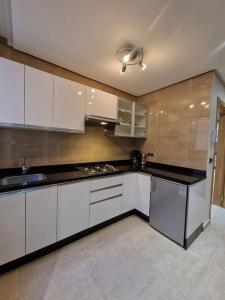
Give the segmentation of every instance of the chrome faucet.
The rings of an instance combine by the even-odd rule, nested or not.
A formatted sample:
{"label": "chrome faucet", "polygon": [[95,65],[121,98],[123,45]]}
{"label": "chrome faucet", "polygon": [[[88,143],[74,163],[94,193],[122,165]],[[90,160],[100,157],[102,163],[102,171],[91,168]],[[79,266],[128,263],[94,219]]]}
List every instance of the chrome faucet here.
{"label": "chrome faucet", "polygon": [[23,161],[22,165],[21,169],[22,167],[22,174],[26,174],[30,168],[30,166],[29,168],[26,164],[26,158],[24,154],[22,157]]}

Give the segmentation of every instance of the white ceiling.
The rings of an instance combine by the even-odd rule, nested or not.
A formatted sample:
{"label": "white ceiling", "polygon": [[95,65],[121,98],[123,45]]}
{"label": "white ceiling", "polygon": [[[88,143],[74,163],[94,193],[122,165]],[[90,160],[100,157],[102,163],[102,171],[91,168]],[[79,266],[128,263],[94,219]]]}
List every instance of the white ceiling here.
{"label": "white ceiling", "polygon": [[[225,0],[219,0],[74,0],[12,0],[13,44],[15,48],[69,69],[86,76],[135,95],[140,95],[166,86],[212,69],[218,69],[221,75],[225,78]],[[118,48],[128,42],[144,47],[144,60],[148,68],[143,72],[136,66],[130,67],[125,75],[119,74],[120,66],[115,54]]]}

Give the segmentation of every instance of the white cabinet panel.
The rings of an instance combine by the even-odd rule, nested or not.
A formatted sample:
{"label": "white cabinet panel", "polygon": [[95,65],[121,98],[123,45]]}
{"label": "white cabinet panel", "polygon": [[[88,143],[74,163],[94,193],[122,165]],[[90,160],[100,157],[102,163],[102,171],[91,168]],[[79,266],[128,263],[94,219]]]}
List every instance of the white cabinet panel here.
{"label": "white cabinet panel", "polygon": [[50,187],[37,189],[30,191],[28,190],[26,193],[26,254],[30,253],[37,250],[47,246],[56,242],[57,203],[57,186],[52,186]]}
{"label": "white cabinet panel", "polygon": [[29,125],[47,127],[52,127],[53,105],[53,75],[30,67],[25,66],[25,125]]}
{"label": "white cabinet panel", "polygon": [[204,219],[205,211],[207,211],[208,207],[208,203],[206,200],[206,180],[197,183],[189,186],[189,191],[188,206],[187,211],[188,209],[187,219],[186,234],[186,238],[190,237],[193,232],[205,221]]}
{"label": "white cabinet panel", "polygon": [[84,86],[78,83],[56,76],[54,76],[54,96],[53,123],[53,127],[58,128],[71,130],[84,132],[85,103],[85,90]]}
{"label": "white cabinet panel", "polygon": [[88,228],[89,226],[89,202],[90,184],[89,180],[84,182],[81,182],[62,185],[58,185],[58,210],[57,233],[57,241],[67,237],[77,233]]}
{"label": "white cabinet panel", "polygon": [[135,208],[139,211],[148,216],[149,216],[150,202],[151,181],[151,176],[138,173],[137,172],[136,183],[136,193],[135,198],[136,196],[135,204]]}
{"label": "white cabinet panel", "polygon": [[24,125],[24,65],[2,58],[0,58],[0,118],[0,123],[4,123]]}
{"label": "white cabinet panel", "polygon": [[110,199],[100,202],[90,205],[90,226],[93,226],[101,223],[112,218],[121,214],[121,197],[117,197]]}
{"label": "white cabinet panel", "polygon": [[0,196],[0,265],[1,265],[10,261],[16,259],[25,255],[25,192],[15,193]]}
{"label": "white cabinet panel", "polygon": [[114,186],[122,184],[122,176],[117,176],[117,175],[115,176],[102,178],[96,179],[91,180],[91,191],[92,191],[105,188],[112,186]]}
{"label": "white cabinet panel", "polygon": [[86,114],[101,117],[108,118],[116,120],[117,116],[117,96],[89,87],[86,87]]}
{"label": "white cabinet panel", "polygon": [[131,210],[135,208],[135,196],[136,178],[137,174],[125,174],[123,177],[123,192],[121,204],[121,209],[122,213],[124,213]]}

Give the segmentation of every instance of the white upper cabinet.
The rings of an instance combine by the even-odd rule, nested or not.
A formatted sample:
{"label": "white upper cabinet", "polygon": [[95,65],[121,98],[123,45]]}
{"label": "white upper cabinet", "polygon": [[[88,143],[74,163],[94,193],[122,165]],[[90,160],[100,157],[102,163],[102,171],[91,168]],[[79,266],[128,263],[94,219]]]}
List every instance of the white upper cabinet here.
{"label": "white upper cabinet", "polygon": [[115,135],[118,136],[122,136],[138,138],[145,138],[147,137],[148,125],[148,111],[147,107],[137,104],[136,102],[123,99],[119,98],[118,101],[118,121],[120,124],[115,127]]}
{"label": "white upper cabinet", "polygon": [[117,96],[89,87],[86,87],[86,114],[89,115],[100,117],[107,118],[115,120],[117,119]]}
{"label": "white upper cabinet", "polygon": [[0,58],[0,118],[0,123],[22,125],[24,125],[24,65],[2,58]]}
{"label": "white upper cabinet", "polygon": [[25,125],[37,126],[46,127],[52,127],[53,103],[53,75],[30,67],[25,66]]}
{"label": "white upper cabinet", "polygon": [[84,86],[78,83],[56,76],[54,76],[54,96],[53,119],[53,128],[65,129],[82,132],[84,131],[85,104],[85,90]]}

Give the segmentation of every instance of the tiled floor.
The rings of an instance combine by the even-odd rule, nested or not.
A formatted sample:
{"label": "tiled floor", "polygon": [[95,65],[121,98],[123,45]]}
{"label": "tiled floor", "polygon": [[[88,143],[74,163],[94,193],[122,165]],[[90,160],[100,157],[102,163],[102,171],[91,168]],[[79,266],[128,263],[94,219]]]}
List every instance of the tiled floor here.
{"label": "tiled floor", "polygon": [[87,300],[146,300],[165,300],[169,299],[174,300],[196,300],[200,299],[209,300],[225,300],[225,210],[214,206],[212,223],[200,236],[196,242],[186,251],[179,247],[150,228],[147,223],[135,216],[123,220],[44,257],[4,275],[0,276],[0,300],[7,300]]}

